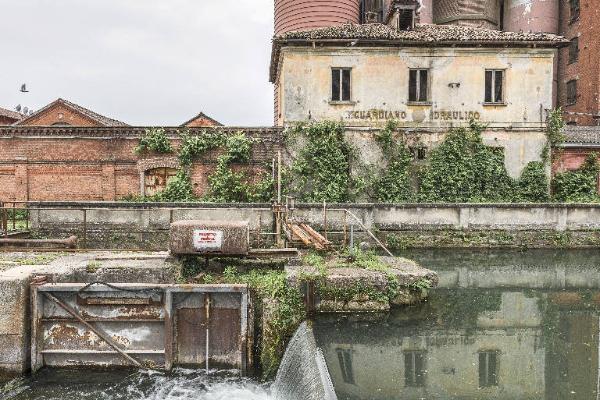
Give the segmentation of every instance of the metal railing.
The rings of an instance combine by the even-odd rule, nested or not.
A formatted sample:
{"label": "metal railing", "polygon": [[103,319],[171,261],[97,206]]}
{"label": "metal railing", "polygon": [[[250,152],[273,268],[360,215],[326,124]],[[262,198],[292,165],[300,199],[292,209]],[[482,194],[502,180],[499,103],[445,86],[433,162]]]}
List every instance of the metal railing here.
{"label": "metal railing", "polygon": [[[89,214],[96,211],[116,213],[122,213],[135,211],[147,213],[162,211],[169,211],[169,223],[175,222],[175,212],[182,211],[196,210],[222,212],[224,208],[216,207],[202,207],[201,209],[193,207],[170,207],[158,206],[150,208],[122,207],[105,207],[97,206],[93,207],[77,206],[40,206],[39,203],[20,201],[5,201],[0,203],[0,237],[7,238],[16,234],[29,232],[32,227],[43,231],[52,230],[52,226],[60,225],[60,221],[40,222],[39,217],[41,212],[69,212],[71,216],[58,231],[67,235],[78,235],[78,249],[89,249],[88,240],[90,235],[98,231],[109,230],[113,226],[116,233],[140,234],[151,234],[165,229],[147,229],[130,225],[126,227],[103,221],[90,222]],[[391,252],[363,222],[360,218],[351,211],[344,208],[331,208],[324,202],[322,206],[322,221],[312,221],[321,226],[320,233],[328,240],[335,238],[338,245],[345,247],[354,242],[354,235],[362,231],[367,235],[387,254],[392,256]],[[259,248],[277,239],[278,233],[274,225],[271,229],[264,228],[263,212],[276,210],[262,207],[258,208],[258,228],[252,230],[251,234]],[[294,220],[295,200],[288,196],[285,203],[277,209],[286,216],[281,221]],[[332,225],[330,213],[343,213],[342,219]],[[147,250],[147,247],[140,247],[127,250]],[[146,219],[152,219],[147,214]],[[79,217],[72,216],[79,213]]]}

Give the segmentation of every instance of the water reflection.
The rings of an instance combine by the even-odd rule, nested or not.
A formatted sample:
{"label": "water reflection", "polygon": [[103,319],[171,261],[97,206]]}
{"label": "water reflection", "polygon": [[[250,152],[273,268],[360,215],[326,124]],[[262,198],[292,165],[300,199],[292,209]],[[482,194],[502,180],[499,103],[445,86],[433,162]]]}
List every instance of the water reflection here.
{"label": "water reflection", "polygon": [[[547,252],[536,251],[489,258],[491,253],[470,254],[463,259],[426,255],[430,262],[424,264],[441,272],[445,288],[434,291],[429,302],[420,306],[397,311],[387,316],[357,315],[343,317],[333,316],[321,317],[314,323],[317,342],[323,350],[339,399],[538,399],[553,400],[574,399],[589,400],[598,398],[600,285],[595,283],[600,274],[600,256],[570,251],[571,259],[560,256],[562,261],[553,263]],[[457,270],[470,279],[455,280]],[[434,258],[440,260],[440,265],[431,265]],[[489,281],[485,281],[486,270],[491,272]]]}

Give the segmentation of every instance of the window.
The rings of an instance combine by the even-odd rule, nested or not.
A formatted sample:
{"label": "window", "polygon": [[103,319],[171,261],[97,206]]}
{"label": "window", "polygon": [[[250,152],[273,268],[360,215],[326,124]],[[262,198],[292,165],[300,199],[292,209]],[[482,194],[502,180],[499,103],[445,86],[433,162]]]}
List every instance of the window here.
{"label": "window", "polygon": [[405,386],[410,387],[421,387],[425,385],[425,377],[426,373],[425,366],[425,352],[419,351],[410,351],[404,353],[405,369]]}
{"label": "window", "polygon": [[418,160],[425,160],[426,158],[427,151],[426,147],[420,146],[418,147],[410,147],[409,149],[412,155],[413,159]]}
{"label": "window", "polygon": [[569,52],[569,64],[574,63],[578,61],[579,53],[579,48],[578,37],[575,38],[574,38],[570,41]]}
{"label": "window", "polygon": [[568,82],[567,83],[567,105],[573,105],[577,103],[577,80],[572,80]]}
{"label": "window", "polygon": [[400,9],[399,11],[398,26],[399,31],[405,31],[414,29],[415,14],[413,9]]}
{"label": "window", "polygon": [[331,101],[340,101],[349,102],[351,99],[351,68],[332,68],[332,94]]}
{"label": "window", "polygon": [[579,19],[580,13],[580,0],[570,0],[570,21],[573,22]]}
{"label": "window", "polygon": [[361,0],[361,23],[383,23],[384,15],[384,4],[383,0]]}
{"label": "window", "polygon": [[336,349],[341,372],[344,383],[353,384],[355,383],[354,379],[352,361],[352,351],[347,349]]}
{"label": "window", "polygon": [[495,103],[499,104],[504,102],[504,70],[485,70],[485,103]]}
{"label": "window", "polygon": [[428,95],[428,69],[411,69],[409,73],[409,102],[426,102],[429,100]]}
{"label": "window", "polygon": [[498,386],[498,351],[484,351],[479,353],[479,387],[483,388],[488,387]]}
{"label": "window", "polygon": [[158,193],[164,190],[167,186],[169,180],[177,174],[177,170],[174,168],[156,168],[145,171],[144,176],[144,195],[150,196]]}

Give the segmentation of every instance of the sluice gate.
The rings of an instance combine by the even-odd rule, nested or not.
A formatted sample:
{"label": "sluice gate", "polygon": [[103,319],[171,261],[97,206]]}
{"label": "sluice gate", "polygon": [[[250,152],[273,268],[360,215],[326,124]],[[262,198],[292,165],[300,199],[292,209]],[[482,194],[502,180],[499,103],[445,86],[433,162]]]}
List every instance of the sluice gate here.
{"label": "sluice gate", "polygon": [[172,285],[95,283],[91,284],[66,284],[32,285],[32,334],[31,364],[34,372],[45,366],[56,367],[82,366],[93,367],[127,366],[170,369],[175,365],[235,368],[246,374],[247,365],[251,365],[252,328],[249,318],[250,297],[246,285]]}

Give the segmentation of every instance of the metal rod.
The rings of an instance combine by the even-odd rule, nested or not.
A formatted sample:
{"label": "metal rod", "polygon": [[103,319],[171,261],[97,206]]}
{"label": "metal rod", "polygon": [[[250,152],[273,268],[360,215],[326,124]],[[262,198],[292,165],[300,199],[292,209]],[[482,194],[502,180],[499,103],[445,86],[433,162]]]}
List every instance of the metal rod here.
{"label": "metal rod", "polygon": [[205,294],[205,298],[206,326],[206,342],[205,357],[205,361],[206,375],[208,375],[210,371],[209,368],[209,356],[210,358],[209,346],[210,334],[209,336],[210,317],[210,313],[211,299],[209,294]]}
{"label": "metal rod", "polygon": [[0,245],[13,245],[17,246],[20,245],[24,246],[31,245],[60,245],[70,249],[76,248],[78,239],[77,236],[72,236],[66,239],[21,239],[17,238],[13,239],[0,239]]}
{"label": "metal rod", "polygon": [[348,210],[346,210],[346,213],[354,218],[363,229],[373,238],[376,242],[389,256],[394,257],[393,253],[391,253],[383,243],[366,227],[358,217]]}
{"label": "metal rod", "polygon": [[129,355],[113,342],[112,339],[97,329],[80,316],[75,310],[65,303],[60,300],[49,292],[44,292],[44,295],[49,299],[58,305],[74,317],[85,326],[103,340],[111,347],[114,349],[126,359],[137,367],[142,368],[142,364],[135,359]]}
{"label": "metal rod", "polygon": [[327,208],[326,201],[323,201],[323,215],[324,221],[323,226],[324,224],[324,237],[327,241]]}
{"label": "metal rod", "polygon": [[85,209],[83,209],[83,248],[86,249],[87,247],[87,210]]}
{"label": "metal rod", "polygon": [[350,226],[350,246],[349,246],[351,255],[352,254],[354,254],[354,226],[352,223]]}

